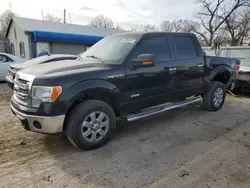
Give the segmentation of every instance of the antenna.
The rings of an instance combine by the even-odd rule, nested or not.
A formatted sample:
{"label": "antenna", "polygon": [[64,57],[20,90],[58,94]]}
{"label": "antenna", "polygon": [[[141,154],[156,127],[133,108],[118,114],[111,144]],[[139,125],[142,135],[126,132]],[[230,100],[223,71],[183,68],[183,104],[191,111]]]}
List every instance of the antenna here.
{"label": "antenna", "polygon": [[43,9],[41,9],[42,20],[44,21],[44,18]]}

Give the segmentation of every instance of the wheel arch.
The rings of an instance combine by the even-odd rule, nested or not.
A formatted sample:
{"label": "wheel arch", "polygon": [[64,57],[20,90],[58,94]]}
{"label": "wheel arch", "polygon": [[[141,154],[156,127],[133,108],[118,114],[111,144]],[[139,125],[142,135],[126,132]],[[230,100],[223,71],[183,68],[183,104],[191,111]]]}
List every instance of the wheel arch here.
{"label": "wheel arch", "polygon": [[120,112],[119,107],[119,96],[120,92],[118,88],[114,85],[113,84],[103,80],[94,80],[92,81],[88,81],[77,84],[73,86],[67,90],[69,98],[69,102],[67,106],[67,108],[65,122],[67,121],[67,118],[74,107],[79,104],[86,100],[91,100],[95,99],[96,100],[100,100],[109,104],[112,108],[117,116],[119,116]]}
{"label": "wheel arch", "polygon": [[232,70],[229,66],[223,65],[217,67],[211,72],[210,77],[210,82],[217,81],[218,81],[226,85],[229,81],[233,71]]}

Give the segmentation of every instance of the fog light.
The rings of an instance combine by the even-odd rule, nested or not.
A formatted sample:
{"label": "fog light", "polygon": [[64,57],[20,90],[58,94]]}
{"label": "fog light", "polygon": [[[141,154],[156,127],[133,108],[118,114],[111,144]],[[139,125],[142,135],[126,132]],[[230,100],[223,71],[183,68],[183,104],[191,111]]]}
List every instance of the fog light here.
{"label": "fog light", "polygon": [[41,124],[37,121],[33,121],[33,126],[37,129],[41,129],[42,128]]}

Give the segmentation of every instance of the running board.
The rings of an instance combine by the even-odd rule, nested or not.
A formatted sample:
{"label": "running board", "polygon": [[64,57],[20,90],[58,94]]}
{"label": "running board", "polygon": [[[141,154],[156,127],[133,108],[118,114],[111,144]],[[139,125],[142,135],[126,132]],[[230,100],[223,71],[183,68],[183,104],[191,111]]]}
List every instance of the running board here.
{"label": "running board", "polygon": [[184,106],[190,104],[197,102],[203,99],[202,98],[201,96],[197,96],[199,97],[194,97],[186,100],[184,101],[179,102],[169,105],[162,106],[153,108],[152,110],[152,108],[136,114],[128,115],[126,118],[128,122],[134,121],[157,114],[167,111]]}

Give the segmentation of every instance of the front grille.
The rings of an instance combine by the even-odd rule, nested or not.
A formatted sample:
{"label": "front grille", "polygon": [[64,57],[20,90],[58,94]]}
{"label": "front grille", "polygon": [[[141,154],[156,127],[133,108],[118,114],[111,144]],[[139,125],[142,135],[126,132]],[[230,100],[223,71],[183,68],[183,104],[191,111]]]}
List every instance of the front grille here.
{"label": "front grille", "polygon": [[29,92],[29,81],[23,79],[17,78],[16,78],[14,82],[14,89],[13,87],[14,92],[14,96],[17,102],[18,102],[26,106],[28,106]]}

